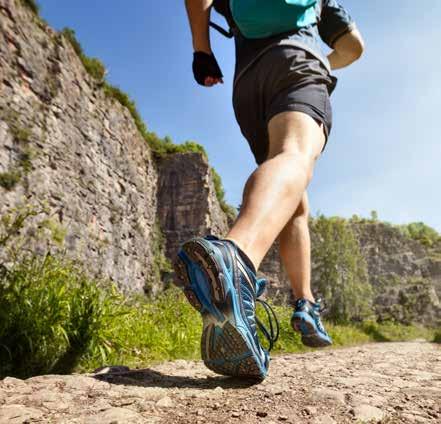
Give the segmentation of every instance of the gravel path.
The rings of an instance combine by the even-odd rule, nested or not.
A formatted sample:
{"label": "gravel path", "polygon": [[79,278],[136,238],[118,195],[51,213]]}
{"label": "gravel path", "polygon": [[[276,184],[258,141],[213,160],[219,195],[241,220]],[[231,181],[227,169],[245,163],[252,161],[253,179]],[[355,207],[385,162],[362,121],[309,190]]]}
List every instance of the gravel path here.
{"label": "gravel path", "polygon": [[372,344],[358,347],[275,357],[271,364],[269,377],[263,383],[256,385],[214,375],[198,362],[179,361],[162,364],[146,370],[130,370],[121,368],[95,375],[45,376],[35,377],[24,381],[10,378],[0,381],[0,424],[40,422],[120,424],[141,423],[247,423],[304,423],[323,424],[361,422],[406,423],[441,423],[441,346],[419,341],[408,343]]}

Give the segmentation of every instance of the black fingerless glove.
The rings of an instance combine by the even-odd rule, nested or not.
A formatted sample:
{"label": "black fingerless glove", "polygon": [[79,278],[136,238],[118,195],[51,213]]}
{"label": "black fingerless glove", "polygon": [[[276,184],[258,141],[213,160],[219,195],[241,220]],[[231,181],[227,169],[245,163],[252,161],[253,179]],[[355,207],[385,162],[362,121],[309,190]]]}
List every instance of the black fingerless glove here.
{"label": "black fingerless glove", "polygon": [[198,84],[205,85],[205,80],[207,77],[218,78],[222,78],[223,75],[214,55],[212,53],[211,55],[204,52],[194,52],[193,65],[192,65],[194,77]]}

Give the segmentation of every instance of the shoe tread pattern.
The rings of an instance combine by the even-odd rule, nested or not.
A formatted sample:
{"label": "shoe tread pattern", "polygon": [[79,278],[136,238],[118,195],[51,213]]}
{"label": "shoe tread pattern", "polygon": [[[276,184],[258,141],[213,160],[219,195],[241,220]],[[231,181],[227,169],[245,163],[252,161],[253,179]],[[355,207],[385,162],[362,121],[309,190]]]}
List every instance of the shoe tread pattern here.
{"label": "shoe tread pattern", "polygon": [[216,332],[216,325],[211,325],[204,329],[201,346],[202,358],[206,366],[213,371],[223,375],[249,377],[260,378],[261,373],[258,365],[252,355],[243,337],[235,327],[229,321],[221,329],[218,327]]}

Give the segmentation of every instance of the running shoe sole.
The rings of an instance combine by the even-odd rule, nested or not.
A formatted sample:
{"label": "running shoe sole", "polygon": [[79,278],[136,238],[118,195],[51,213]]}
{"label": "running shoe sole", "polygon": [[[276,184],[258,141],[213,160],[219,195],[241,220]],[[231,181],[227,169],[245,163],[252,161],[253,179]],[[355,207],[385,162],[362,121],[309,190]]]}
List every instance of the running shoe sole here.
{"label": "running shoe sole", "polygon": [[308,314],[300,312],[293,316],[291,323],[293,330],[300,333],[302,338],[302,343],[306,346],[315,348],[322,347],[326,347],[331,345],[332,343],[322,337],[317,329],[316,325],[313,320]]}
{"label": "running shoe sole", "polygon": [[249,331],[239,312],[240,309],[234,287],[214,258],[216,254],[212,247],[202,239],[192,239],[183,245],[174,266],[177,279],[177,285],[182,288],[187,299],[194,308],[201,313],[203,320],[203,332],[201,340],[201,355],[204,362],[207,367],[218,374],[263,379],[267,372],[260,364],[257,356],[248,335]]}

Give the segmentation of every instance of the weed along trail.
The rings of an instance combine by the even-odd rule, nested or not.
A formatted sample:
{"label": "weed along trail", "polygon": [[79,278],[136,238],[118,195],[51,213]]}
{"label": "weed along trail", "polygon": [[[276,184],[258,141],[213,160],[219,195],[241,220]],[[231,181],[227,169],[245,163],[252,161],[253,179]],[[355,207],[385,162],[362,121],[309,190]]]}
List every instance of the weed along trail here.
{"label": "weed along trail", "polygon": [[278,356],[272,360],[269,377],[263,383],[252,385],[248,382],[217,376],[205,368],[201,362],[180,361],[164,363],[145,370],[130,370],[124,366],[104,369],[94,375],[40,376],[24,380],[7,378],[0,382],[0,423],[54,422],[59,423],[236,423],[306,423],[323,424],[361,422],[410,423],[441,422],[441,346],[421,341],[414,342],[369,344],[357,347]]}

